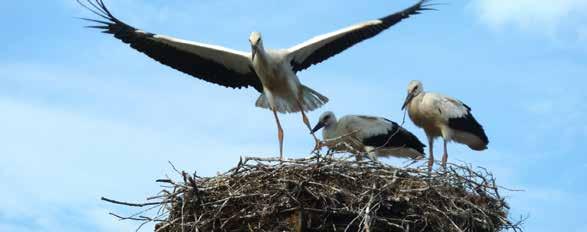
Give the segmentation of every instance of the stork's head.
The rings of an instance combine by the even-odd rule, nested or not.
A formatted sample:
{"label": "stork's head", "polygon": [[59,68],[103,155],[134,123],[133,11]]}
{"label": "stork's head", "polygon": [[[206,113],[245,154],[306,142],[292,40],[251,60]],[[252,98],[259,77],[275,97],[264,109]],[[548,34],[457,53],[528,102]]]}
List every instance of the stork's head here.
{"label": "stork's head", "polygon": [[258,32],[252,32],[249,38],[249,41],[251,45],[252,59],[254,59],[258,49],[262,47],[262,43],[261,34]]}
{"label": "stork's head", "polygon": [[252,32],[249,38],[249,40],[252,46],[258,46],[259,43],[261,43],[261,34],[258,32]]}
{"label": "stork's head", "polygon": [[329,111],[325,112],[320,116],[320,117],[318,122],[312,130],[311,132],[314,133],[324,127],[328,128],[329,127],[335,124],[337,120],[333,112]]}
{"label": "stork's head", "polygon": [[403,105],[402,106],[402,110],[410,103],[412,99],[422,92],[423,92],[423,86],[421,82],[417,80],[413,80],[408,84],[407,91],[407,95]]}

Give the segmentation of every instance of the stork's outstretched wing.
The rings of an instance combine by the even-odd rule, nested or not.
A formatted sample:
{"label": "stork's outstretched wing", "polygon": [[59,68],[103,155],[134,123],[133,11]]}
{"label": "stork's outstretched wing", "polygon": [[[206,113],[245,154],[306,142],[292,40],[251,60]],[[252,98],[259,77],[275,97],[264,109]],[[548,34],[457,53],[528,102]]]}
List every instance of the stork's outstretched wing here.
{"label": "stork's outstretched wing", "polygon": [[419,13],[424,10],[431,10],[430,4],[425,4],[430,0],[420,0],[418,3],[404,10],[384,17],[379,19],[358,24],[333,32],[315,37],[305,42],[288,49],[290,55],[292,67],[296,72],[307,68],[313,65],[321,62],[343,51],[364,40],[371,38],[404,19]]}
{"label": "stork's outstretched wing", "polygon": [[144,32],[126,24],[114,17],[104,4],[103,0],[76,0],[83,6],[92,12],[104,19],[106,21],[83,18],[85,20],[91,21],[100,24],[95,26],[87,26],[91,28],[103,29],[105,33],[112,34],[118,39],[128,44],[133,48],[156,60],[161,63],[197,78],[213,83],[232,88],[253,87],[260,92],[262,92],[262,85],[252,66],[250,59],[250,54],[217,46],[204,44],[178,39],[172,37]]}

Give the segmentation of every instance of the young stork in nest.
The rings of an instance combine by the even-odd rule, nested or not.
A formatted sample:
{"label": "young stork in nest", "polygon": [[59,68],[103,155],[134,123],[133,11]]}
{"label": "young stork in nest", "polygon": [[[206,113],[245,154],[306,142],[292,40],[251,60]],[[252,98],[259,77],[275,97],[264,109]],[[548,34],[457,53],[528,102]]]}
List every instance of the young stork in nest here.
{"label": "young stork in nest", "polygon": [[443,137],[444,143],[444,153],[442,159],[441,166],[445,169],[448,156],[447,149],[447,141],[454,141],[467,145],[472,149],[477,151],[486,150],[489,141],[483,128],[473,116],[470,107],[458,100],[450,97],[435,93],[424,92],[423,86],[420,81],[414,80],[409,83],[407,90],[408,94],[402,107],[402,111],[407,107],[409,116],[416,126],[423,128],[427,136],[429,145],[429,158],[428,167],[430,172],[434,163],[433,152],[433,140],[438,137]]}
{"label": "young stork in nest", "polygon": [[337,150],[350,150],[342,146],[349,145],[351,149],[362,153],[366,153],[369,158],[373,160],[377,160],[377,156],[387,157],[392,156],[405,158],[420,159],[424,157],[424,149],[425,145],[419,141],[417,137],[396,123],[387,119],[380,117],[357,115],[348,115],[344,116],[338,120],[332,112],[328,111],[321,115],[317,124],[312,130],[313,133],[323,128],[323,140],[330,149]]}

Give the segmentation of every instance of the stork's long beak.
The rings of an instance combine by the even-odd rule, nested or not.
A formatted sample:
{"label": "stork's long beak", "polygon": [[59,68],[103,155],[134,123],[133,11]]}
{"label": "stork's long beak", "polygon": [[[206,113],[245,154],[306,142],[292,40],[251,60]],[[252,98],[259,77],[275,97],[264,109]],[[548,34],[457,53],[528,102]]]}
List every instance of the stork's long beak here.
{"label": "stork's long beak", "polygon": [[323,122],[319,121],[311,131],[312,134],[324,127],[326,125]]}
{"label": "stork's long beak", "polygon": [[409,103],[414,97],[415,95],[413,93],[409,93],[406,97],[406,98],[403,104],[401,109],[404,110]]}
{"label": "stork's long beak", "polygon": [[251,60],[254,60],[257,52],[257,47],[255,45],[251,45],[251,49],[252,55]]}

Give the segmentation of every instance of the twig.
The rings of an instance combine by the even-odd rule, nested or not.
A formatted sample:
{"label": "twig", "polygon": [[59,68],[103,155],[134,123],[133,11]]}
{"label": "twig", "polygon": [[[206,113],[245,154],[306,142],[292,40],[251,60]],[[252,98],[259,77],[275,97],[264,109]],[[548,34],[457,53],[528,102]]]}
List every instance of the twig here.
{"label": "twig", "polygon": [[101,200],[104,201],[111,203],[120,205],[124,205],[134,207],[143,207],[148,206],[165,204],[171,202],[171,201],[152,202],[146,203],[131,203],[119,201],[114,200],[103,197],[101,197]]}

